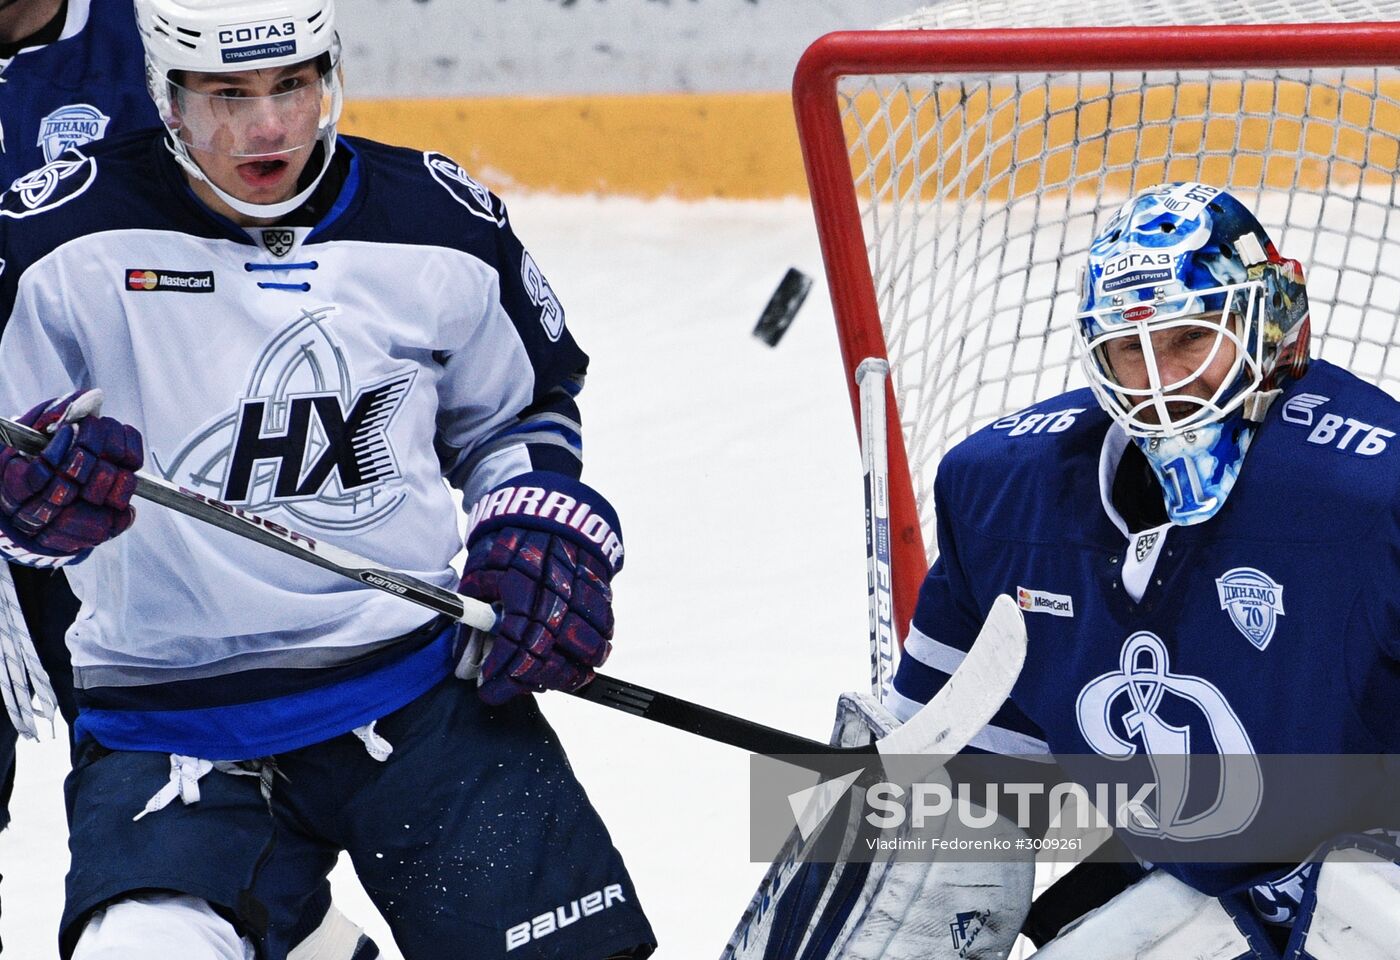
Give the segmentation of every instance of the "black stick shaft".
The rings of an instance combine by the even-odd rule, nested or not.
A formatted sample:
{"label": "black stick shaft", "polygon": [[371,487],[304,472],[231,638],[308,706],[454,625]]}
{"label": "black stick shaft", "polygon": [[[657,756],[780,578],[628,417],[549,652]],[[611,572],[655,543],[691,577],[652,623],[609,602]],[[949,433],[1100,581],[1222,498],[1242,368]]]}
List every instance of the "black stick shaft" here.
{"label": "black stick shaft", "polygon": [[[247,511],[214,501],[150,475],[137,473],[137,496],[367,585],[468,623],[471,608],[483,605],[442,588],[404,574],[375,567],[371,561],[332,545],[277,525]],[[845,750],[753,722],[615,678],[597,674],[588,685],[571,693],[575,696],[693,734],[761,754],[819,754],[873,752],[874,747]],[[49,438],[31,428],[0,417],[0,440],[27,454],[38,454],[47,445]]]}
{"label": "black stick shaft", "polygon": [[597,674],[588,685],[574,692],[575,696],[754,753],[770,755],[834,755],[877,752],[875,747],[842,748],[780,730],[630,683]]}

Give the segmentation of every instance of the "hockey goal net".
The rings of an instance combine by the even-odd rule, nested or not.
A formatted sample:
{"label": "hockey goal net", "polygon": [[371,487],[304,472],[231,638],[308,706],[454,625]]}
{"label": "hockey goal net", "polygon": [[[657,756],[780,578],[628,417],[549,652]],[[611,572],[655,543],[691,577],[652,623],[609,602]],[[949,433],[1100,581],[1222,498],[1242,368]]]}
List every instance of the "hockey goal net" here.
{"label": "hockey goal net", "polygon": [[1097,225],[1133,191],[1163,181],[1198,180],[1227,188],[1255,211],[1284,255],[1303,261],[1312,305],[1313,351],[1397,392],[1400,387],[1400,221],[1395,182],[1400,163],[1400,23],[1379,22],[1400,13],[1400,5],[1293,0],[1265,3],[1122,3],[1005,0],[929,8],[887,29],[830,34],[814,43],[799,63],[793,89],[799,128],[853,405],[859,407],[853,371],[865,357],[887,357],[891,365],[888,420],[892,556],[897,630],[906,631],[921,579],[934,555],[933,478],[942,453],[976,428],[1080,384],[1072,336],[1078,271]]}

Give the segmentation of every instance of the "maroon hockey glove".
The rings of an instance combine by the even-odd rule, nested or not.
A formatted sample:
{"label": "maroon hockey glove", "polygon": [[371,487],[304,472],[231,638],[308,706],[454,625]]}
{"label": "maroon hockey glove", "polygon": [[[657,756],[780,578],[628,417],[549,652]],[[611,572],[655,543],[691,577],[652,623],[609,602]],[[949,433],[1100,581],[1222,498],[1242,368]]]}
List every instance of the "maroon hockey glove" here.
{"label": "maroon hockey glove", "polygon": [[494,605],[502,616],[494,636],[463,628],[459,641],[458,676],[479,675],[479,693],[486,702],[499,705],[517,694],[551,689],[574,690],[588,682],[610,653],[613,630],[611,578],[622,563],[622,548],[615,512],[599,494],[571,478],[547,472],[535,472],[516,478],[484,497],[473,511],[474,526],[468,540],[469,552],[460,588],[463,593]]}
{"label": "maroon hockey glove", "polygon": [[60,558],[64,563],[82,560],[92,548],[126,531],[135,517],[130,501],[136,486],[135,473],[144,462],[142,437],[135,428],[99,415],[101,391],[90,391],[43,402],[20,417],[19,421],[53,437],[40,455],[31,458],[10,447],[0,445],[0,548],[18,562],[44,565],[44,558]]}

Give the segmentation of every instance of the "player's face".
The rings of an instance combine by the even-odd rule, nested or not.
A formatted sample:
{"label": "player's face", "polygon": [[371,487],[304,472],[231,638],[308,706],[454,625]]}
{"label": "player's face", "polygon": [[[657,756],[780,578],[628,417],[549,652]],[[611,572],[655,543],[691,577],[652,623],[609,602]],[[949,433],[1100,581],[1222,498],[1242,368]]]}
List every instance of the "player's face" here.
{"label": "player's face", "polygon": [[[1116,382],[1131,391],[1146,391],[1152,387],[1149,365],[1155,369],[1159,383],[1165,395],[1210,400],[1233,372],[1237,346],[1232,338],[1225,335],[1222,323],[1217,315],[1199,318],[1204,322],[1170,326],[1152,332],[1150,336],[1150,356],[1140,335],[1125,336],[1109,340],[1103,346],[1104,356]],[[1199,410],[1201,405],[1189,402],[1168,403],[1168,411],[1174,419],[1183,418]],[[1147,423],[1158,423],[1156,411],[1149,405],[1139,411],[1138,416]]]}
{"label": "player's face", "polygon": [[203,173],[221,189],[243,201],[256,204],[274,204],[290,198],[297,192],[298,179],[311,157],[326,106],[327,90],[315,60],[282,68],[224,73],[183,73],[173,103],[180,136]]}

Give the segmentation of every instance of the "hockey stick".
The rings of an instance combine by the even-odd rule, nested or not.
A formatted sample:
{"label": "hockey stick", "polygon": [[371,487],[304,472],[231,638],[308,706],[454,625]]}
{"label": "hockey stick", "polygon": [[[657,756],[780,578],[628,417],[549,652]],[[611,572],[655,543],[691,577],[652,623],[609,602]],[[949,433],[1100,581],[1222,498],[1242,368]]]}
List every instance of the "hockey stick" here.
{"label": "hockey stick", "polygon": [[[967,685],[991,680],[1009,690],[1024,658],[1025,634],[1019,611],[1008,598],[999,598],[974,650],[936,698],[905,725],[880,742],[891,741],[888,747],[838,748],[600,674],[572,695],[755,753],[810,755],[934,752],[955,741],[965,725]],[[313,564],[347,578],[396,595],[478,629],[493,630],[498,618],[491,606],[402,573],[383,569],[365,558],[242,509],[189,490],[144,472],[137,472],[136,496]],[[0,440],[24,453],[38,454],[50,439],[28,427],[0,417]],[[971,679],[960,687],[955,681],[967,671]],[[968,738],[985,723],[985,718],[967,733]]]}
{"label": "hockey stick", "polygon": [[861,362],[855,374],[860,393],[861,425],[860,435],[865,497],[868,593],[870,629],[872,695],[883,703],[892,685],[895,649],[889,517],[886,402],[886,381],[889,371],[889,361],[872,357]]}
{"label": "hockey stick", "polygon": [[651,720],[762,754],[826,755],[862,755],[957,754],[992,717],[1006,699],[1019,676],[1026,652],[1026,634],[1021,612],[1010,596],[1000,595],[995,601],[971,650],[939,692],[908,721],[871,745],[840,747],[787,733],[601,675],[574,695],[643,716]]}

